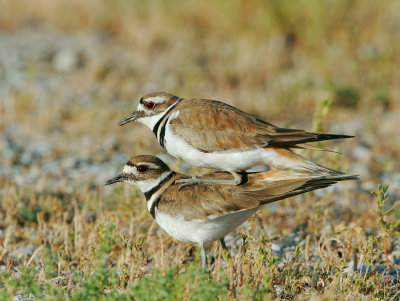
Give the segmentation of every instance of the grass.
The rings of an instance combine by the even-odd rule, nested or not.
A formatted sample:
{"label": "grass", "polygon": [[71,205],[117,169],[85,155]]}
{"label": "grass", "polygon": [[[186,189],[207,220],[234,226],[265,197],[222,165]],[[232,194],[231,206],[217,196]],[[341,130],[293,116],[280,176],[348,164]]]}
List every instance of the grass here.
{"label": "grass", "polygon": [[[400,9],[397,1],[376,2],[359,0],[282,2],[278,1],[113,1],[15,0],[0,2],[0,172],[0,299],[10,299],[16,296],[38,300],[130,299],[173,300],[273,300],[398,299],[400,242],[399,173],[400,142],[398,137],[400,33],[397,24]],[[289,199],[266,207],[230,236],[230,252],[223,252],[217,243],[211,245],[214,263],[210,272],[200,268],[198,246],[179,242],[169,237],[154,223],[138,190],[126,185],[104,188],[104,180],[119,173],[128,155],[158,154],[161,149],[149,130],[138,124],[119,128],[115,123],[134,110],[141,95],[158,90],[172,92],[180,96],[220,99],[274,124],[317,131],[356,135],[355,139],[316,145],[343,153],[303,152],[319,163],[351,173],[359,173],[361,181]],[[73,63],[61,66],[56,61],[71,58]],[[173,168],[184,169],[178,162]]]}
{"label": "grass", "polygon": [[[335,213],[341,206],[321,202],[332,202],[333,194],[329,194],[316,204],[309,196],[300,201],[289,202],[292,212],[265,212],[251,219],[247,229],[240,230],[242,237],[229,253],[223,253],[218,244],[214,245],[215,266],[209,273],[201,268],[199,262],[199,250],[193,246],[174,241],[156,227],[142,205],[130,204],[138,210],[127,214],[126,201],[120,188],[116,189],[112,202],[106,200],[95,222],[86,218],[96,196],[91,191],[81,206],[75,206],[72,219],[68,219],[68,205],[58,196],[33,197],[24,205],[33,208],[32,199],[39,198],[48,211],[38,211],[37,218],[20,224],[13,214],[20,215],[21,202],[18,198],[17,188],[7,194],[7,198],[18,201],[3,204],[3,208],[8,212],[7,219],[10,223],[3,246],[2,260],[7,268],[1,275],[2,283],[0,293],[4,299],[17,295],[33,296],[37,299],[49,298],[55,300],[67,297],[71,300],[94,299],[129,299],[133,297],[139,300],[184,299],[205,300],[217,296],[222,300],[235,298],[256,299],[292,298],[306,299],[311,297],[342,298],[350,294],[355,296],[368,295],[378,298],[394,299],[399,289],[399,281],[386,273],[397,266],[389,256],[394,249],[398,235],[398,218],[392,209],[387,210],[384,201],[387,197],[387,186],[379,186],[375,193],[375,210],[369,210],[359,205],[351,211],[352,217],[348,223],[342,220],[344,214]],[[272,251],[271,242],[277,244],[280,239],[265,232],[261,225],[276,226],[275,233],[289,240],[293,232],[299,243],[292,243],[282,258]],[[6,256],[22,242],[35,243],[35,252],[24,259]],[[64,199],[80,198],[78,194],[72,194]]]}

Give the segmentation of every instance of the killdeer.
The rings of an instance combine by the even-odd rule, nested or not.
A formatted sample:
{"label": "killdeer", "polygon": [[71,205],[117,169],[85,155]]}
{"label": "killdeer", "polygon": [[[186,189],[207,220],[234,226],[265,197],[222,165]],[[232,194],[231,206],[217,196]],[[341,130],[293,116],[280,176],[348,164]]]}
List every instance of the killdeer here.
{"label": "killdeer", "polygon": [[[357,179],[355,175],[332,175],[320,176],[301,174],[295,174],[282,171],[267,171],[256,173],[250,173],[242,172],[243,184],[238,186],[202,183],[186,186],[180,190],[176,180],[190,178],[188,176],[174,172],[159,158],[147,155],[140,155],[132,158],[126,163],[123,169],[123,173],[107,181],[106,186],[121,181],[136,186],[145,194],[148,210],[157,223],[172,237],[181,241],[199,244],[202,248],[202,263],[206,265],[206,258],[204,244],[220,239],[224,248],[225,246],[223,239],[225,235],[232,231],[248,219],[262,206],[269,203],[317,189],[327,187],[339,181]],[[215,172],[201,177],[207,180],[227,180],[231,175],[226,172]]]}
{"label": "killdeer", "polygon": [[[163,92],[146,94],[140,100],[137,110],[119,122],[120,127],[132,121],[137,121],[149,127],[156,136],[160,144],[170,154],[187,162],[193,166],[211,168],[228,171],[233,175],[234,179],[214,180],[208,180],[209,183],[239,185],[243,180],[239,172],[244,171],[258,165],[266,164],[273,167],[305,171],[313,173],[337,175],[342,173],[317,164],[293,152],[292,149],[301,148],[314,149],[305,143],[311,142],[343,138],[349,138],[354,136],[312,133],[301,130],[280,128],[262,120],[256,118],[230,105],[215,100],[199,99],[185,99]],[[199,183],[199,179],[185,179],[181,182]]]}

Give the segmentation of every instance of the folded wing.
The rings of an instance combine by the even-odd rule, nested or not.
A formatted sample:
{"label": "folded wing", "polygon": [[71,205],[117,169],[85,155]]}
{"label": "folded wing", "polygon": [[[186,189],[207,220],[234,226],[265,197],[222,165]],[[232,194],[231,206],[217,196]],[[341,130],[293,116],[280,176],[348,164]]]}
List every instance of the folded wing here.
{"label": "folded wing", "polygon": [[[158,203],[158,208],[172,216],[177,216],[182,215],[187,219],[206,218],[212,216],[220,216],[230,212],[249,209],[265,204],[321,188],[327,187],[340,181],[356,179],[359,177],[352,175],[324,176],[310,176],[298,175],[280,171],[267,171],[263,172],[244,174],[247,178],[245,183],[239,186],[206,184],[186,186],[179,191],[179,184],[173,184],[163,193]],[[232,176],[225,172],[206,174],[204,178],[217,180],[228,179]]]}
{"label": "folded wing", "polygon": [[192,100],[188,99],[179,104],[179,109],[182,113],[178,118],[170,121],[174,131],[182,137],[191,145],[205,152],[221,151],[226,150],[247,150],[256,147],[296,147],[296,145],[310,142],[343,138],[349,138],[353,136],[341,135],[310,133],[302,130],[279,128],[267,122],[258,119],[234,107],[218,101],[208,100]]}

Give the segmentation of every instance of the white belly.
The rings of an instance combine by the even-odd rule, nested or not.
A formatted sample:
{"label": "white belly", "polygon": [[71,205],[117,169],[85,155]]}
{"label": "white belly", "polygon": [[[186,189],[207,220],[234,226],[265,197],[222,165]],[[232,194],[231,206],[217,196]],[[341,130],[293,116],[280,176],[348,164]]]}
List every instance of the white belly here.
{"label": "white belly", "polygon": [[183,216],[174,217],[161,213],[156,208],[155,215],[156,222],[161,226],[161,228],[174,238],[185,242],[202,244],[206,242],[211,242],[222,238],[244,222],[258,210],[258,207],[246,210],[244,210],[216,217],[212,217],[206,220],[195,220],[189,221],[185,220]]}
{"label": "white belly", "polygon": [[292,161],[287,159],[272,149],[259,148],[243,151],[236,151],[232,150],[206,153],[202,152],[188,144],[185,140],[174,134],[171,125],[167,123],[165,137],[165,147],[168,153],[177,158],[179,158],[194,166],[198,167],[219,169],[229,171],[244,171],[258,165],[266,164],[283,168],[298,168],[299,166]]}

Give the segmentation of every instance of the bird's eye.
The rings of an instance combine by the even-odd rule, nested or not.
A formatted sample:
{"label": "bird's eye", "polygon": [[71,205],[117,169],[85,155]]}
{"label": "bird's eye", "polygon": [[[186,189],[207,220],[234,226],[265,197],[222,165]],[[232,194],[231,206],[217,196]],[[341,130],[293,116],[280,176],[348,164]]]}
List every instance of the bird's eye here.
{"label": "bird's eye", "polygon": [[145,108],[148,110],[153,110],[155,108],[156,104],[155,102],[150,101],[145,104]]}
{"label": "bird's eye", "polygon": [[137,169],[139,173],[146,173],[149,169],[150,168],[146,165],[141,165],[137,166]]}

